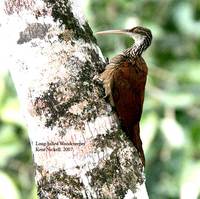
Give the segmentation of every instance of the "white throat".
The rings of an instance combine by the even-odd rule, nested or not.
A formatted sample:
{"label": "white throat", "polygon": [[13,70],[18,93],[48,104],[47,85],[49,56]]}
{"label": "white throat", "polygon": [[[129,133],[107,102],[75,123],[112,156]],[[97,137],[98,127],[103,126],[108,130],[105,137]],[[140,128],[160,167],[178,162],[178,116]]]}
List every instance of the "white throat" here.
{"label": "white throat", "polygon": [[144,43],[145,37],[138,34],[134,34],[132,37],[135,42],[134,45],[139,46],[143,44]]}

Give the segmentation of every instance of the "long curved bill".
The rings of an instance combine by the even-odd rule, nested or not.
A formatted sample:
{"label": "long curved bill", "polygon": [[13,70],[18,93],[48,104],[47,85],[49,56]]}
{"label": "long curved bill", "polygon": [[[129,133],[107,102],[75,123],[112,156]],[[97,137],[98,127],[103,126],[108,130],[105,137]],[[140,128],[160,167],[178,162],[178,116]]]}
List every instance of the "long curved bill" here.
{"label": "long curved bill", "polygon": [[109,30],[96,32],[97,35],[114,34],[123,34],[130,35],[130,31],[127,29],[122,29],[120,30]]}

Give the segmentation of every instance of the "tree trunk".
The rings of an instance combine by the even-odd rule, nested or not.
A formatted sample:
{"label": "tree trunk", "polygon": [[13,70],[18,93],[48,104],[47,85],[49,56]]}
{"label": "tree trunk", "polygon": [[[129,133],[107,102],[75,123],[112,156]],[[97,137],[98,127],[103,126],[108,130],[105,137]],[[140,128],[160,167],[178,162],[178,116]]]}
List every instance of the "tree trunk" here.
{"label": "tree trunk", "polygon": [[104,90],[97,77],[103,70],[105,66],[104,59],[97,45],[91,30],[83,15],[79,0],[7,0],[1,1],[0,20],[1,52],[6,56],[8,65],[21,103],[22,111],[27,123],[32,150],[34,159],[39,198],[62,199],[100,198],[98,199],[117,198],[148,198],[144,183],[143,168],[137,152],[121,130],[114,112],[104,99]]}

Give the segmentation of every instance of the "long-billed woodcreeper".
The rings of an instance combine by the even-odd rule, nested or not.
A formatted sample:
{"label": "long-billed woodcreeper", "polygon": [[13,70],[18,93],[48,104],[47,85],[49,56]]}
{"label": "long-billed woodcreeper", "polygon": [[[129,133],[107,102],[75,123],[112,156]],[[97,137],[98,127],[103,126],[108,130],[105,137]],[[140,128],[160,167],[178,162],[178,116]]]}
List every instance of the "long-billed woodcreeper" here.
{"label": "long-billed woodcreeper", "polygon": [[132,142],[138,151],[140,157],[142,161],[143,165],[145,165],[145,159],[143,150],[142,146],[142,142],[140,138],[140,130],[139,123],[141,118],[143,106],[145,87],[148,69],[146,64],[142,56],[143,51],[147,49],[150,45],[152,40],[152,35],[150,30],[143,27],[138,26],[131,29],[115,30],[109,30],[105,31],[97,32],[97,34],[125,34],[131,36],[135,41],[133,45],[129,48],[125,50],[111,59],[109,64],[106,66],[105,71],[101,74],[100,78],[103,82],[105,90],[106,96],[109,100],[110,104],[115,107],[117,115],[121,124],[122,129],[128,137]]}

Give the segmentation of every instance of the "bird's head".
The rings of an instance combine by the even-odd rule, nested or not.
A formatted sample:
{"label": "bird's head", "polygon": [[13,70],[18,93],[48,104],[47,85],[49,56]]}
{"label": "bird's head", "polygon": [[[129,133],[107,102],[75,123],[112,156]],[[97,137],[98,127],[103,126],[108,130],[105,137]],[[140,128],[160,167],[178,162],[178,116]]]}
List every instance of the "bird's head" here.
{"label": "bird's head", "polygon": [[152,39],[152,35],[151,31],[147,28],[141,27],[142,26],[137,26],[131,29],[125,29],[115,30],[111,30],[101,31],[96,33],[97,35],[114,34],[122,34],[127,35],[133,38],[135,42],[135,44],[139,44],[145,41],[147,46],[150,46]]}

